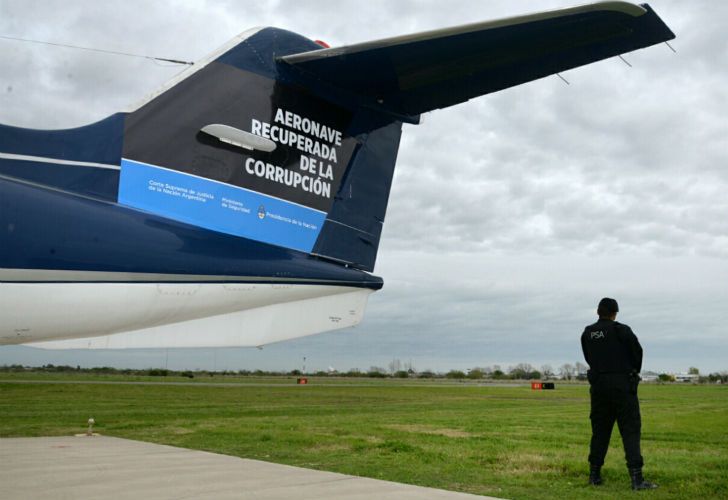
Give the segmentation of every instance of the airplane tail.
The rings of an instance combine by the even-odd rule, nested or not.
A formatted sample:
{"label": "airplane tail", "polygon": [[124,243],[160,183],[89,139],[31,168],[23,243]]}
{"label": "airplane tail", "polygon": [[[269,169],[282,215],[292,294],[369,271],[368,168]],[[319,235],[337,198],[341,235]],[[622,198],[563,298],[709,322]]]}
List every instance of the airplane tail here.
{"label": "airplane tail", "polygon": [[278,57],[322,48],[302,36],[270,27],[250,33],[231,48],[198,65],[162,93],[155,95],[126,116],[119,188],[120,203],[207,228],[309,253],[360,269],[373,270],[400,138],[401,120],[360,106],[355,100],[309,85],[294,77]]}
{"label": "airplane tail", "polygon": [[126,116],[118,202],[208,228],[304,252],[370,272],[374,268],[403,122],[418,124],[420,114],[561,71],[675,38],[673,34],[649,6],[620,2],[606,2],[327,49],[299,35],[274,28],[257,29],[243,34],[228,47],[192,67],[187,74]]}

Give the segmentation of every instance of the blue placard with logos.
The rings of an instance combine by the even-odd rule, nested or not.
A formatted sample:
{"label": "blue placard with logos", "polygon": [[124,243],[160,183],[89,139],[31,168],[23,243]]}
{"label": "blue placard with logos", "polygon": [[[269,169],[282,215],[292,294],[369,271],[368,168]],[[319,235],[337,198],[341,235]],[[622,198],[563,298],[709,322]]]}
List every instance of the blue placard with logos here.
{"label": "blue placard with logos", "polygon": [[119,203],[144,210],[177,220],[209,229],[305,252],[311,252],[326,217],[324,212],[243,188],[192,175],[124,158],[122,162],[119,190]]}

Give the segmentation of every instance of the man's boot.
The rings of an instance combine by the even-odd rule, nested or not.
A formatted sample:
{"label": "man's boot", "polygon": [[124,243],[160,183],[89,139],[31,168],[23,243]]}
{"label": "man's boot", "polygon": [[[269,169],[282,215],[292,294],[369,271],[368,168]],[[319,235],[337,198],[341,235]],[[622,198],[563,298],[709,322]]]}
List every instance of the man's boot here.
{"label": "man's boot", "polygon": [[589,485],[601,485],[603,481],[601,477],[601,466],[591,465],[590,464]]}
{"label": "man's boot", "polygon": [[629,473],[631,480],[631,486],[633,490],[639,490],[654,489],[658,487],[658,485],[654,483],[646,481],[643,476],[642,471],[642,467],[639,468],[629,469]]}

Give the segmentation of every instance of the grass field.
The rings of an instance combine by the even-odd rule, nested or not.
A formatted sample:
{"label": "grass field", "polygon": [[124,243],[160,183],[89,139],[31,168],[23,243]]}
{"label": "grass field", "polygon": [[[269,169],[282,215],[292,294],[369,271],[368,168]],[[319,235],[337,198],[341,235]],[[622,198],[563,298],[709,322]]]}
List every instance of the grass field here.
{"label": "grass field", "polygon": [[[644,385],[640,388],[643,419],[643,450],[646,476],[660,484],[658,491],[631,493],[621,444],[616,428],[603,473],[606,484],[598,488],[586,486],[589,431],[587,385],[557,384],[556,391],[532,391],[527,386],[479,386],[471,384],[369,379],[311,379],[309,386],[295,386],[293,379],[211,378],[203,380],[221,385],[207,385],[181,378],[151,385],[120,383],[130,377],[45,374],[0,374],[0,437],[66,435],[83,431],[86,420],[93,415],[102,434],[204,450],[281,463],[512,499],[623,498],[633,495],[652,498],[728,498],[728,386]],[[160,377],[148,377],[135,382],[160,382]],[[18,379],[32,379],[35,383],[18,383]]]}

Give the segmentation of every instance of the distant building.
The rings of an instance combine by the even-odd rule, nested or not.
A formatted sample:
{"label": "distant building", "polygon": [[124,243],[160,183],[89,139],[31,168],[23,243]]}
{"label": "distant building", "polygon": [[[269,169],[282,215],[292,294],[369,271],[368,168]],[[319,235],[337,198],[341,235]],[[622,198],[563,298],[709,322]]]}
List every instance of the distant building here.
{"label": "distant building", "polygon": [[676,382],[697,382],[699,379],[699,374],[677,373],[679,374],[673,374],[673,376]]}

